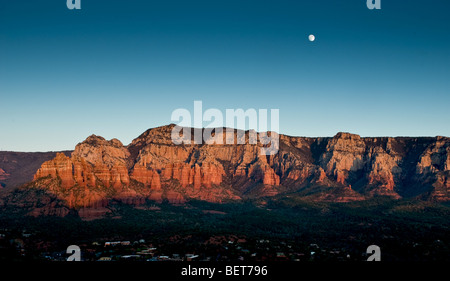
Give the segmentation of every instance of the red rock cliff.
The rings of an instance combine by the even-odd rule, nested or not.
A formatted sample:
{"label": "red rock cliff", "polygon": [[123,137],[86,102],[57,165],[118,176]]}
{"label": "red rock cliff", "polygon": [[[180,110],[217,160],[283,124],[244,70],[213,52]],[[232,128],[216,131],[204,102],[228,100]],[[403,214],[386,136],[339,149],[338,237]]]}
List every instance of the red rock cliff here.
{"label": "red rock cliff", "polygon": [[325,193],[317,195],[313,200],[341,201],[362,200],[370,196],[385,195],[397,198],[404,196],[425,196],[434,200],[449,200],[450,139],[445,137],[427,138],[364,138],[350,133],[339,133],[332,138],[305,138],[280,135],[280,148],[277,154],[268,156],[260,154],[261,144],[249,144],[247,132],[243,133],[247,140],[242,144],[192,144],[174,145],[171,140],[171,131],[175,127],[171,125],[148,130],[126,147],[117,139],[109,140],[93,135],[77,145],[70,158],[61,153],[52,160],[45,162],[35,174],[34,180],[63,197],[72,206],[104,206],[112,197],[133,204],[141,204],[145,198],[158,201],[166,199],[174,203],[181,203],[190,198],[219,202],[245,197],[271,196],[285,192],[297,191],[314,195],[314,187],[321,186]]}

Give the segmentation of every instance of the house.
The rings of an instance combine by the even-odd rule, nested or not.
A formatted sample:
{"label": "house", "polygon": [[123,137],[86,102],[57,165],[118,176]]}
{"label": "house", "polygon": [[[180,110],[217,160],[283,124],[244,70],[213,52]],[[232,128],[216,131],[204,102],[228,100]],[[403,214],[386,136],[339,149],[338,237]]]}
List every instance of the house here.
{"label": "house", "polygon": [[278,258],[286,258],[286,255],[282,252],[277,252],[276,254]]}
{"label": "house", "polygon": [[186,254],[185,257],[187,261],[192,261],[199,257],[198,255],[190,254]]}
{"label": "house", "polygon": [[122,244],[121,243],[121,241],[117,241],[113,242],[105,242],[105,247],[108,246],[114,246]]}
{"label": "house", "polygon": [[139,259],[141,256],[139,255],[125,255],[121,256],[122,259],[126,259],[131,260]]}
{"label": "house", "polygon": [[153,250],[151,249],[144,249],[140,251],[135,254],[146,255],[153,255]]}

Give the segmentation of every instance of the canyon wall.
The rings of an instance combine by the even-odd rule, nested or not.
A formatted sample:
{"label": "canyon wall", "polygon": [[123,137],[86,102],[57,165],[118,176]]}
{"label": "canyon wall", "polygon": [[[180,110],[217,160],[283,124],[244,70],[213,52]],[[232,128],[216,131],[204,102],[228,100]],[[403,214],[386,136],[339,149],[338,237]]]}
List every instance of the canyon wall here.
{"label": "canyon wall", "polygon": [[261,144],[249,144],[247,131],[245,144],[188,144],[174,145],[171,139],[172,125],[149,129],[126,146],[116,139],[108,141],[94,134],[78,145],[69,157],[61,152],[53,159],[44,163],[35,174],[32,186],[46,189],[66,201],[70,207],[104,207],[111,198],[138,205],[148,199],[159,201],[166,200],[173,203],[182,203],[191,198],[213,202],[270,196],[288,193],[297,193],[313,200],[341,202],[361,200],[380,195],[396,198],[411,197],[427,200],[446,201],[450,199],[450,139],[446,137],[429,137],[417,138],[401,137],[393,138],[387,137],[365,138],[349,133],[340,133],[328,138],[311,138],[280,135],[280,148],[276,154],[268,156],[260,154]]}

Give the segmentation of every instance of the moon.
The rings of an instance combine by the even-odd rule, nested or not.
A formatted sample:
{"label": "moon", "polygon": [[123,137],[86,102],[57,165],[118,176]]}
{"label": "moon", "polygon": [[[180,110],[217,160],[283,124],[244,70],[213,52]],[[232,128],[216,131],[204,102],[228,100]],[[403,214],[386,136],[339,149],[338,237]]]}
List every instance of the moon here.
{"label": "moon", "polygon": [[315,36],[312,34],[308,36],[309,41],[313,42],[314,40],[315,42]]}

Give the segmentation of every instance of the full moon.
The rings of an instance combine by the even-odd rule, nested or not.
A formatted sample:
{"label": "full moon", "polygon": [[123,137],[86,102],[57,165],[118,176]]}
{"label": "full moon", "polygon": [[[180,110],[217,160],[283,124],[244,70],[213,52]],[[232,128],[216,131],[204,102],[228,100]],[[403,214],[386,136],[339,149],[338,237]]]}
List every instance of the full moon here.
{"label": "full moon", "polygon": [[309,40],[309,41],[313,42],[315,40],[315,36],[311,34],[311,36],[310,34],[308,38]]}

